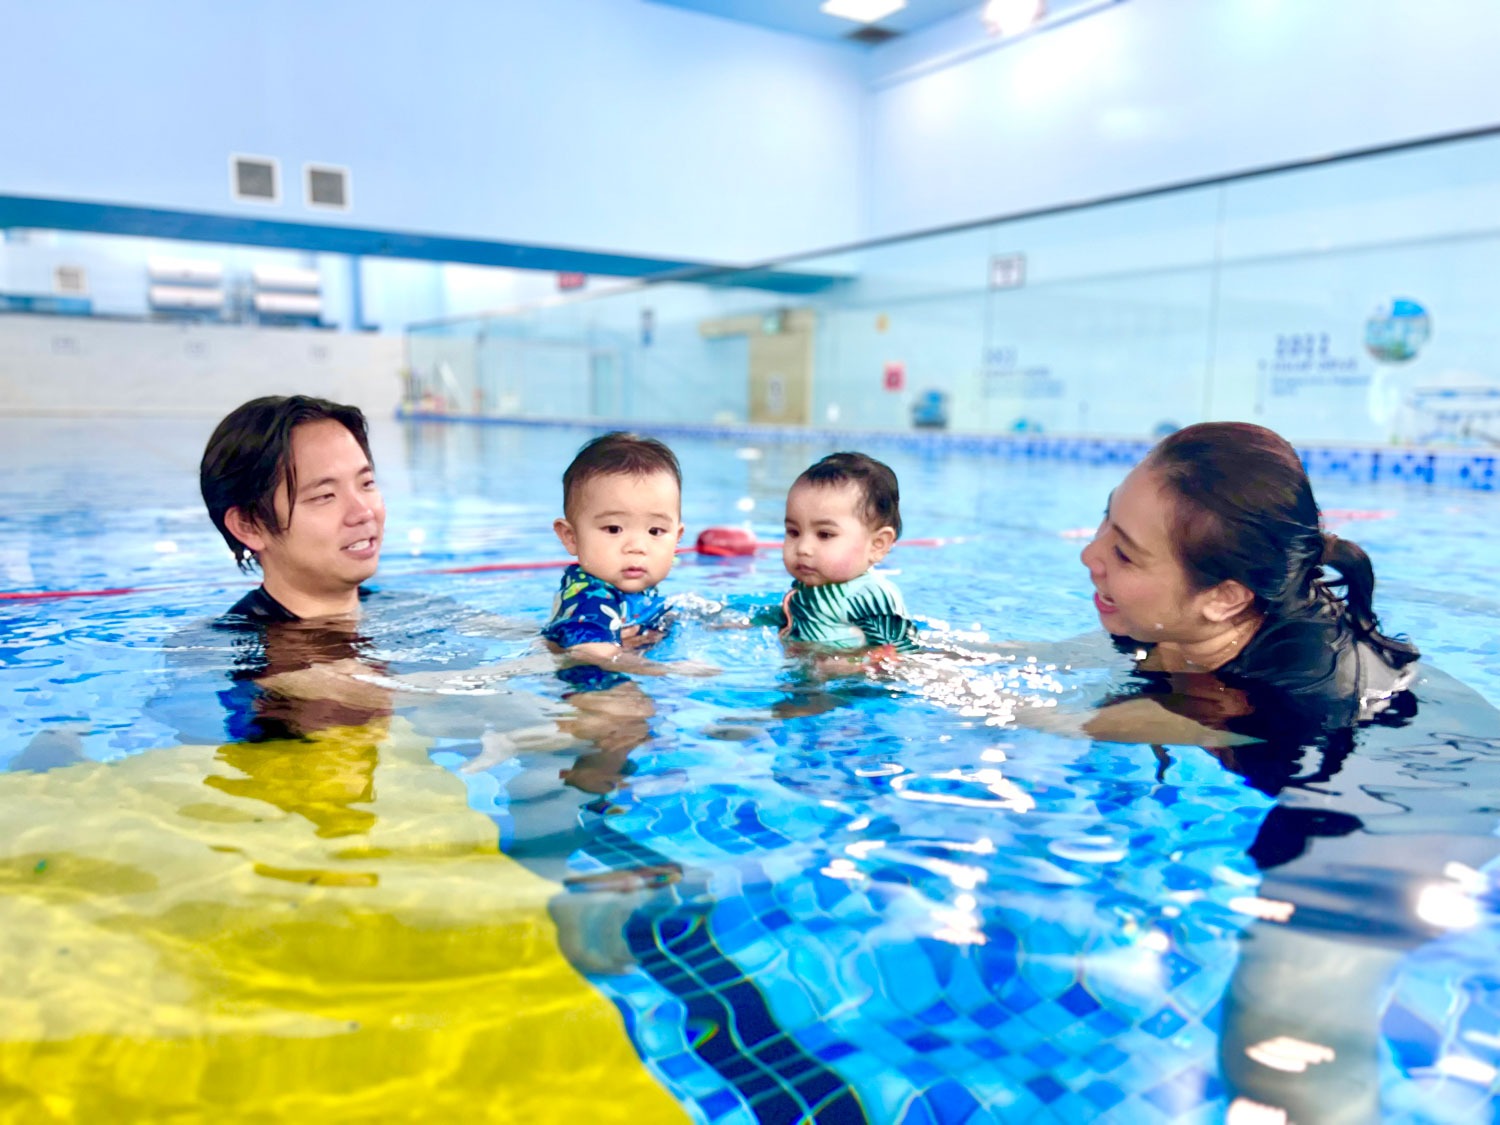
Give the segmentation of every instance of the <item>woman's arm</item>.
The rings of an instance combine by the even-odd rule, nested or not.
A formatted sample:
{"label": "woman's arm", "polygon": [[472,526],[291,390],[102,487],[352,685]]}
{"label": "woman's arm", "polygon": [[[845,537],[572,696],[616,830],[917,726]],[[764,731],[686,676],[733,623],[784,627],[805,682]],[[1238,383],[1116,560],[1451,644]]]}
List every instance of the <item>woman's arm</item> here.
{"label": "woman's arm", "polygon": [[1208,726],[1192,718],[1172,711],[1153,698],[1142,696],[1110,704],[1086,712],[1067,712],[1053,708],[1025,707],[1016,709],[1015,718],[1018,725],[1064,735],[1114,743],[1194,745],[1210,749],[1236,746],[1257,741],[1251,737]]}

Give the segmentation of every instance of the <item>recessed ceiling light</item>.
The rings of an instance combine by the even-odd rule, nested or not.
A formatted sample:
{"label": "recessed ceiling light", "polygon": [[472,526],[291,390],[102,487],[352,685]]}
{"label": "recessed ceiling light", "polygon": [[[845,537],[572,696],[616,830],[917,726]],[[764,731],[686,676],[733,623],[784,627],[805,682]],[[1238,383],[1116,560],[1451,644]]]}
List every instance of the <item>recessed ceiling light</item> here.
{"label": "recessed ceiling light", "polygon": [[1029,28],[1040,20],[1046,11],[1045,0],[988,0],[982,13],[982,18],[992,34],[1003,36],[1014,35]]}
{"label": "recessed ceiling light", "polygon": [[872,23],[905,8],[907,0],[825,0],[819,8],[823,13],[861,23]]}

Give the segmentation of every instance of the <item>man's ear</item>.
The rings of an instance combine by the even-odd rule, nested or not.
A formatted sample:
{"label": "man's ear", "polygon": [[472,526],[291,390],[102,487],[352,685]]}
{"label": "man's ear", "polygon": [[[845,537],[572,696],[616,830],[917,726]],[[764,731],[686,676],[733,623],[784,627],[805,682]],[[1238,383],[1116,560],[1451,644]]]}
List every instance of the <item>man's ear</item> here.
{"label": "man's ear", "polygon": [[225,512],[225,524],[228,530],[241,542],[254,553],[258,554],[265,549],[269,537],[257,522],[236,507],[232,507]]}
{"label": "man's ear", "polygon": [[561,517],[554,520],[553,529],[562,545],[569,555],[576,557],[578,553],[576,533],[567,519]]}
{"label": "man's ear", "polygon": [[1221,623],[1234,620],[1254,604],[1254,595],[1246,586],[1236,580],[1228,579],[1205,592],[1201,611],[1207,619],[1216,623]]}
{"label": "man's ear", "polygon": [[882,561],[894,544],[897,536],[894,527],[884,526],[873,534],[871,542],[871,564]]}

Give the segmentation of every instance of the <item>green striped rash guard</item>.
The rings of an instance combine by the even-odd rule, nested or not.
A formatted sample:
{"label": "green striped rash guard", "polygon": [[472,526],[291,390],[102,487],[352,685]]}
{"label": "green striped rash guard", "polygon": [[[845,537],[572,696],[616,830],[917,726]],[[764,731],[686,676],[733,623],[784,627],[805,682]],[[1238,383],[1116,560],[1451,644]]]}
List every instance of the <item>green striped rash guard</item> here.
{"label": "green striped rash guard", "polygon": [[893,645],[904,652],[915,647],[915,628],[908,619],[901,593],[889,580],[873,572],[867,572],[847,582],[812,587],[796,581],[783,599],[781,609],[781,635],[786,639],[836,648],[849,649]]}

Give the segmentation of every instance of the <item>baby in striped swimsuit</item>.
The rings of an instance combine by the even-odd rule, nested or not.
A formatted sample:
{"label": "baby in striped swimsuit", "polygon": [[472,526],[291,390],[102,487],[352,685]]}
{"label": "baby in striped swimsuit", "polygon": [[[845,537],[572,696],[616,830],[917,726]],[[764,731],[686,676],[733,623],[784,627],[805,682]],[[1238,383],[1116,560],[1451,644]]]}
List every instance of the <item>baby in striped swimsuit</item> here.
{"label": "baby in striped swimsuit", "polygon": [[908,619],[900,592],[888,579],[870,569],[884,558],[900,534],[899,486],[891,468],[861,453],[842,452],[829,455],[801,473],[787,497],[783,562],[795,581],[780,605],[781,635],[788,640],[845,650],[889,647],[899,652],[915,648],[915,629]]}

